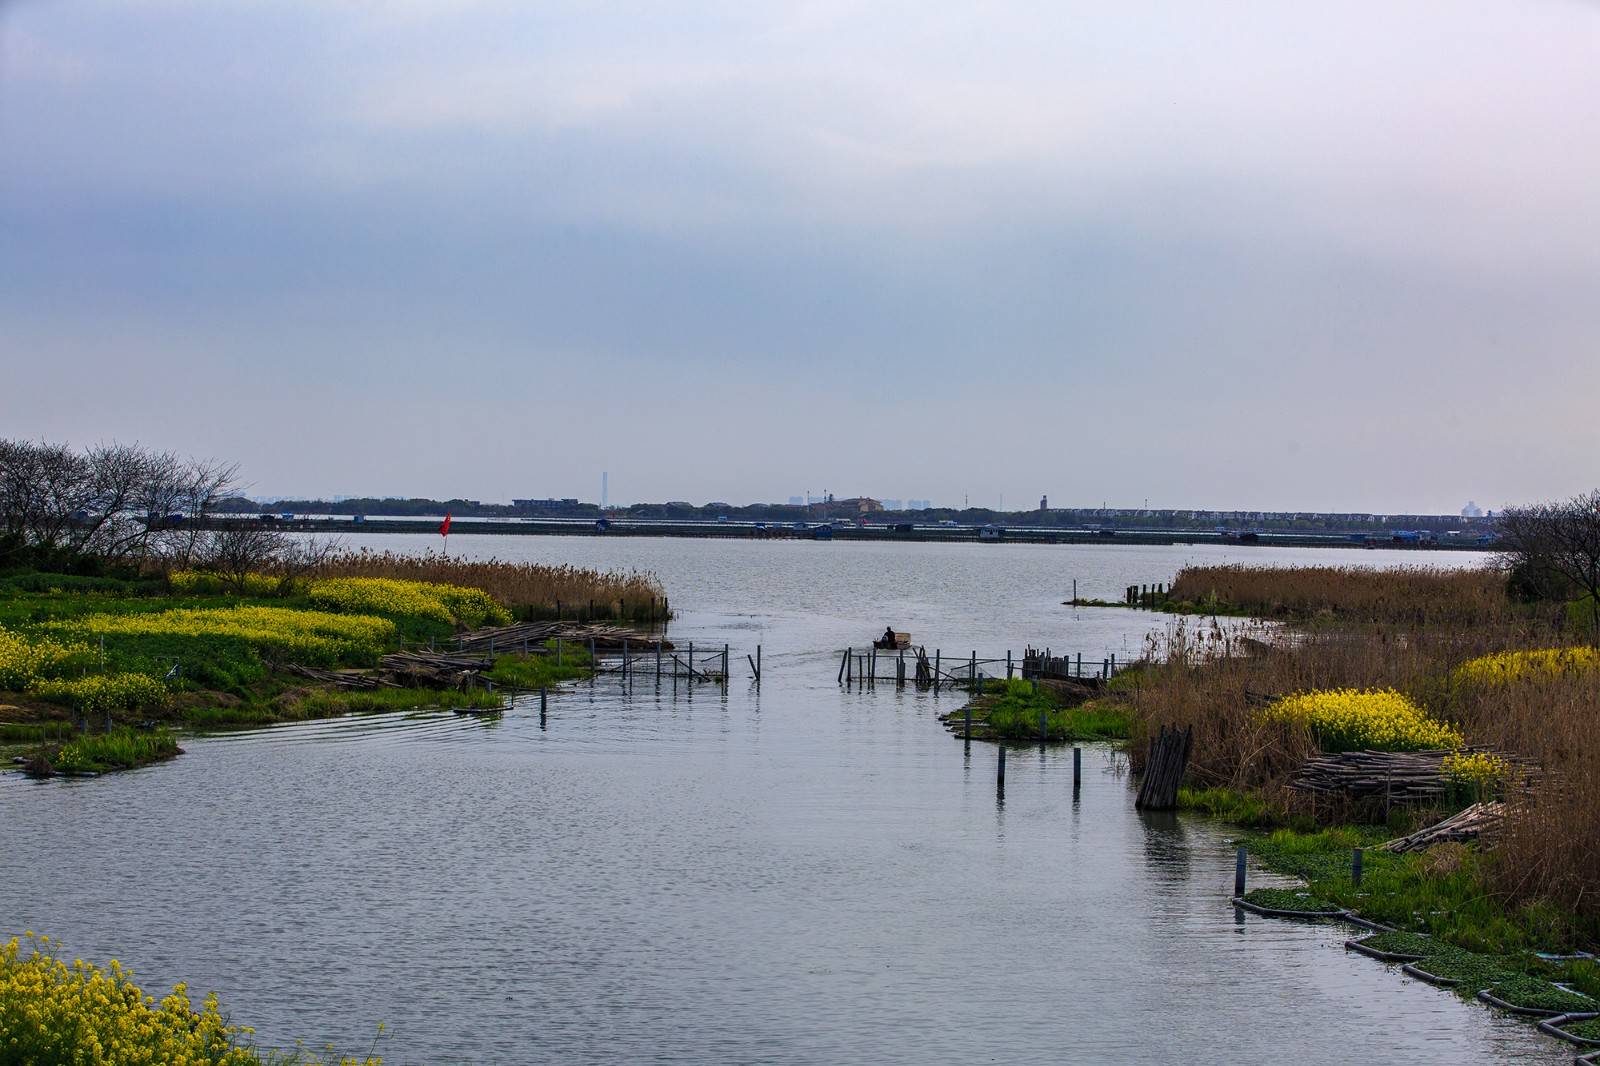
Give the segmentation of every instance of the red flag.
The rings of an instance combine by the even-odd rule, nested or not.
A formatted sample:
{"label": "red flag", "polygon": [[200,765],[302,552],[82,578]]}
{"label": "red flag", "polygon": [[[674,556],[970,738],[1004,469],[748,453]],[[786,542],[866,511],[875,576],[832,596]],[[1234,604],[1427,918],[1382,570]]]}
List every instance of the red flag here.
{"label": "red flag", "polygon": [[451,514],[447,512],[439,529],[441,536],[447,537],[450,529],[451,519]]}

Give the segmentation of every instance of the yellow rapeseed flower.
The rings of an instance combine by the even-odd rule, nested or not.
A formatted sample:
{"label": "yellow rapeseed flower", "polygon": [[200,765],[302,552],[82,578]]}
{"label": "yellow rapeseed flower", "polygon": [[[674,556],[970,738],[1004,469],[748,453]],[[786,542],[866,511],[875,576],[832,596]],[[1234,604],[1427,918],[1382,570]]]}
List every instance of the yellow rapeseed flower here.
{"label": "yellow rapeseed flower", "polygon": [[1397,751],[1460,747],[1464,742],[1460,733],[1447,724],[1436,721],[1404,695],[1392,689],[1341,689],[1309,691],[1281,698],[1262,710],[1264,720],[1288,722],[1308,727],[1324,751],[1364,750],[1390,750]]}

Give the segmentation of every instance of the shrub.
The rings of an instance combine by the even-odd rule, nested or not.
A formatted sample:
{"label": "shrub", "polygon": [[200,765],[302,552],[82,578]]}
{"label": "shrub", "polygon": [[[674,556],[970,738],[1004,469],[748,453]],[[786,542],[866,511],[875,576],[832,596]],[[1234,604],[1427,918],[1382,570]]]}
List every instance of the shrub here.
{"label": "shrub", "polygon": [[310,583],[307,594],[313,605],[328,610],[346,612],[371,612],[388,615],[429,619],[447,624],[476,628],[485,624],[506,625],[512,621],[510,613],[482,589],[428,582],[384,578],[345,577],[316,579]]}
{"label": "shrub", "polygon": [[132,710],[163,705],[167,698],[167,690],[161,682],[143,673],[118,673],[87,675],[81,678],[34,682],[27,691],[44,699],[69,705],[81,711],[93,713],[121,710]]}
{"label": "shrub", "polygon": [[211,595],[234,594],[260,598],[276,596],[283,590],[283,579],[267,574],[251,573],[244,575],[241,589],[227,578],[215,572],[198,570],[185,570],[168,574],[168,584],[173,593],[181,595]]}
{"label": "shrub", "polygon": [[85,643],[63,643],[47,638],[27,638],[0,627],[0,690],[21,691],[37,679],[55,676],[71,666],[88,659],[89,649]]}
{"label": "shrub", "polygon": [[50,625],[87,635],[170,636],[185,638],[229,637],[241,641],[269,658],[318,665],[337,665],[347,662],[375,662],[385,647],[397,637],[394,623],[381,617],[355,614],[339,614],[274,607],[241,606],[228,608],[179,609],[141,614],[99,614]]}
{"label": "shrub", "polygon": [[1432,719],[1410,699],[1393,689],[1362,690],[1338,689],[1299,693],[1272,702],[1262,713],[1264,720],[1284,722],[1308,728],[1322,751],[1378,750],[1402,751],[1460,747],[1464,742],[1461,734],[1450,726]]}
{"label": "shrub", "polygon": [[[215,996],[207,996],[197,1012],[183,983],[158,1002],[143,992],[115,959],[104,969],[78,959],[69,964],[53,955],[49,938],[28,933],[0,947],[0,1045],[6,1062],[37,1064],[114,1062],[122,1066],[257,1066],[269,1060],[242,1042],[252,1030],[227,1024]],[[377,1066],[378,1059],[337,1059],[341,1066]],[[319,1059],[293,1057],[302,1066],[319,1066]]]}
{"label": "shrub", "polygon": [[1472,684],[1503,684],[1556,674],[1589,672],[1600,669],[1600,651],[1589,647],[1568,647],[1533,650],[1499,652],[1474,658],[1462,665],[1455,673],[1457,679]]}

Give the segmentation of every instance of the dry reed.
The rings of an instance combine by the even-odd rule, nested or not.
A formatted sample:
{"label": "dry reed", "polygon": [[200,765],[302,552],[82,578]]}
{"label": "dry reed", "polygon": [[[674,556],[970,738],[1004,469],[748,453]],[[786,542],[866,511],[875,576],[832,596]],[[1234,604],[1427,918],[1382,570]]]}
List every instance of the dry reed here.
{"label": "dry reed", "polygon": [[1557,669],[1512,683],[1480,684],[1463,677],[1460,666],[1481,654],[1558,646],[1564,639],[1554,620],[1486,599],[1485,577],[1419,572],[1271,571],[1275,584],[1262,573],[1223,568],[1214,587],[1257,603],[1295,604],[1308,614],[1331,613],[1331,622],[1291,633],[1260,622],[1235,630],[1190,623],[1151,641],[1147,666],[1131,685],[1132,763],[1138,770],[1147,737],[1162,724],[1195,728],[1189,778],[1194,785],[1260,789],[1280,804],[1295,806],[1282,784],[1316,748],[1307,730],[1265,720],[1260,710],[1274,697],[1295,692],[1337,687],[1394,688],[1464,732],[1468,742],[1516,753],[1543,768],[1531,785],[1508,796],[1508,818],[1490,862],[1495,889],[1514,901],[1549,900],[1584,914],[1600,914],[1600,699],[1600,671]]}
{"label": "dry reed", "polygon": [[468,560],[432,553],[411,555],[363,550],[335,555],[318,563],[309,577],[376,577],[442,583],[482,589],[525,618],[554,617],[618,617],[636,620],[660,620],[666,608],[662,585],[653,574],[634,571],[600,571],[564,565],[558,566],[497,560]]}
{"label": "dry reed", "polygon": [[1347,567],[1274,568],[1237,566],[1187,567],[1176,576],[1169,593],[1170,599],[1198,605],[1211,604],[1268,618],[1306,618],[1322,615],[1345,620],[1415,624],[1475,624],[1504,620],[1514,612],[1507,598],[1505,574],[1493,569],[1448,570],[1433,568],[1366,569]]}

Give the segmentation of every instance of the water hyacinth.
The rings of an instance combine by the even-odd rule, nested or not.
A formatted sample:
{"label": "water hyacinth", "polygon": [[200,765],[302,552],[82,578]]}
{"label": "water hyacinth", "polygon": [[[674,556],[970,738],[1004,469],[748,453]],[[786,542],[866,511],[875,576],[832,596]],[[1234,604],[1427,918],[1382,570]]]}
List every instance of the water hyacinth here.
{"label": "water hyacinth", "polygon": [[1600,652],[1591,647],[1566,647],[1545,649],[1501,652],[1472,659],[1457,669],[1455,676],[1462,681],[1475,684],[1492,685],[1600,670]]}
{"label": "water hyacinth", "polygon": [[1464,742],[1461,734],[1450,726],[1433,719],[1407,697],[1392,689],[1340,689],[1311,691],[1280,698],[1261,711],[1264,719],[1308,727],[1322,751],[1374,750],[1403,751],[1461,747]]}
{"label": "water hyacinth", "polygon": [[21,691],[38,679],[56,676],[80,662],[88,660],[89,647],[82,643],[65,643],[46,638],[22,636],[0,627],[0,690]]}
{"label": "water hyacinth", "polygon": [[243,606],[226,608],[183,609],[124,615],[100,614],[50,625],[84,635],[170,635],[186,637],[222,636],[240,639],[270,657],[306,663],[334,664],[343,662],[372,661],[397,637],[395,623],[380,617],[272,607]]}
{"label": "water hyacinth", "polygon": [[28,933],[0,947],[0,1062],[31,1064],[115,1064],[119,1066],[256,1066],[271,1061],[309,1066],[378,1066],[380,1059],[263,1056],[245,1043],[253,1030],[227,1024],[215,996],[207,996],[197,1011],[183,983],[158,1002],[143,992],[115,959],[104,969],[78,959],[69,963],[55,956],[49,938]]}
{"label": "water hyacinth", "polygon": [[432,619],[447,624],[475,628],[485,625],[507,625],[513,620],[508,610],[483,590],[461,586],[390,578],[361,577],[320,578],[310,583],[306,595],[316,607],[332,611],[365,612]]}

